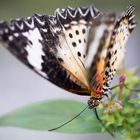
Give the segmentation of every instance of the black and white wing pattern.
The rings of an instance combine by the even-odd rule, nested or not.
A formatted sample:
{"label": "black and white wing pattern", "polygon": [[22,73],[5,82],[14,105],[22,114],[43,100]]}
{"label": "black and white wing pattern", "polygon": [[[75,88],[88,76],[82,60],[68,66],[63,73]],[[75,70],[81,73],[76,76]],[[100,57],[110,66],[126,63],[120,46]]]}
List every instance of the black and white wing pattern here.
{"label": "black and white wing pattern", "polygon": [[101,90],[103,87],[103,77],[105,65],[105,59],[107,54],[107,50],[110,42],[111,34],[112,36],[112,31],[114,27],[115,20],[116,18],[115,13],[103,13],[95,20],[94,20],[90,31],[89,34],[88,42],[87,47],[88,48],[87,50],[86,65],[88,72],[89,75],[88,76],[90,83],[91,88],[97,91],[101,91]]}
{"label": "black and white wing pattern", "polygon": [[88,53],[93,55],[87,55],[87,60],[86,64],[88,64],[89,75],[89,79],[91,86],[94,90],[96,92],[103,93],[108,92],[109,87],[112,80],[116,72],[116,71],[124,58],[126,45],[127,40],[131,33],[134,29],[136,25],[135,19],[135,15],[133,15],[135,8],[134,6],[129,6],[127,10],[117,19],[116,20],[115,14],[112,13],[108,14],[102,14],[99,16],[99,20],[97,17],[93,22],[93,26],[90,31],[88,45],[90,49],[91,46],[91,51],[88,51]]}
{"label": "black and white wing pattern", "polygon": [[[0,22],[0,40],[7,48],[13,54],[21,61],[40,75],[58,86],[66,90],[76,94],[89,96],[93,94],[94,97],[102,98],[104,92],[108,90],[109,85],[119,65],[124,58],[125,50],[125,45],[127,40],[135,26],[134,16],[133,14],[134,10],[134,6],[130,6],[122,15],[117,21],[114,13],[105,13],[101,12],[93,6],[88,6],[90,7],[84,8],[78,7],[74,9],[70,7],[61,10],[57,9],[54,16],[40,15],[35,14],[34,16],[25,19],[13,20],[9,23],[5,22]],[[94,96],[99,93],[100,96]]]}
{"label": "black and white wing pattern", "polygon": [[[94,93],[102,93],[106,94],[108,92],[110,84],[116,72],[116,71],[124,58],[125,53],[126,43],[131,33],[134,29],[136,25],[135,19],[135,15],[133,15],[135,8],[134,6],[130,6],[116,21],[115,15],[113,13],[109,14],[104,14],[100,16],[99,21],[98,19],[94,20],[93,25],[91,29],[91,33],[89,35],[88,47],[91,48],[91,51],[88,51],[89,54],[92,53],[92,60],[87,54],[87,64],[89,72],[89,79],[91,86],[94,91]],[[96,50],[94,49],[97,48]],[[88,57],[90,58],[89,60]]]}
{"label": "black and white wing pattern", "polygon": [[25,64],[36,72],[43,77],[48,80],[60,87],[74,93],[84,95],[90,95],[89,89],[89,85],[87,77],[87,73],[85,65],[86,49],[88,37],[88,33],[92,24],[92,21],[98,16],[100,12],[94,6],[90,6],[86,8],[82,8],[78,7],[74,9],[69,7],[63,10],[56,10],[55,14],[54,16],[40,15],[35,14],[34,16],[28,18],[12,20],[10,23],[4,22],[0,22],[0,40],[9,51]]}
{"label": "black and white wing pattern", "polygon": [[116,71],[119,67],[124,59],[125,54],[126,50],[126,43],[132,32],[136,26],[135,15],[132,13],[135,11],[135,7],[133,6],[129,6],[125,12],[119,17],[114,26],[114,29],[113,29],[109,45],[107,50],[107,54],[105,59],[105,63],[104,78],[104,86],[108,87],[114,76],[116,72]]}

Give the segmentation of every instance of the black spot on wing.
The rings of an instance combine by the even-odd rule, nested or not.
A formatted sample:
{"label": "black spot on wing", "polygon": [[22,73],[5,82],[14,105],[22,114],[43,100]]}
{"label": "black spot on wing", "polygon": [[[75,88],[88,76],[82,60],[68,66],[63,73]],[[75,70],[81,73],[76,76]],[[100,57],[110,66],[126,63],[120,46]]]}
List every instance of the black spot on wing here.
{"label": "black spot on wing", "polygon": [[78,50],[77,54],[80,58],[81,56],[81,54]]}
{"label": "black spot on wing", "polygon": [[77,30],[75,31],[76,35],[79,35],[79,31]]}
{"label": "black spot on wing", "polygon": [[80,44],[82,42],[80,38],[78,41]]}
{"label": "black spot on wing", "polygon": [[73,38],[73,36],[70,32],[69,34],[69,37],[72,38]]}
{"label": "black spot on wing", "polygon": [[86,33],[86,29],[82,29],[82,33],[85,34]]}
{"label": "black spot on wing", "polygon": [[77,46],[76,42],[72,42],[72,46],[75,47]]}
{"label": "black spot on wing", "polygon": [[63,59],[59,57],[58,60],[60,63],[64,62],[64,60]]}

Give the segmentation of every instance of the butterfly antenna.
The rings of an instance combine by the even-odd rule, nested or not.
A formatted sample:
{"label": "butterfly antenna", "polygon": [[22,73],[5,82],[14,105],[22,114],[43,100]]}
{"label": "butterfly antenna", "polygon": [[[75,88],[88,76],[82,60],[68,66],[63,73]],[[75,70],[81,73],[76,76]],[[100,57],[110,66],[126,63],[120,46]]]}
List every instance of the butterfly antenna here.
{"label": "butterfly antenna", "polygon": [[133,92],[140,92],[140,89],[133,89],[129,88],[125,83],[124,87],[125,85],[125,88]]}
{"label": "butterfly antenna", "polygon": [[116,85],[108,89],[112,90],[120,86],[120,84],[119,84],[117,85]]}
{"label": "butterfly antenna", "polygon": [[49,131],[53,131],[58,129],[66,125],[71,122],[82,114],[88,107],[87,105],[85,108],[74,117],[68,121],[57,127],[52,129],[47,130]]}
{"label": "butterfly antenna", "polygon": [[[127,86],[127,84],[124,84],[124,87],[129,90],[135,92],[140,92],[140,89],[132,89]],[[112,90],[120,86],[120,84],[119,84],[117,85],[116,85],[108,89]]]}
{"label": "butterfly antenna", "polygon": [[105,126],[102,120],[100,119],[96,108],[93,109],[95,110],[93,110],[95,114],[97,119],[101,125],[106,129],[104,130],[108,130],[107,131],[111,136],[115,138],[115,135],[107,128]]}

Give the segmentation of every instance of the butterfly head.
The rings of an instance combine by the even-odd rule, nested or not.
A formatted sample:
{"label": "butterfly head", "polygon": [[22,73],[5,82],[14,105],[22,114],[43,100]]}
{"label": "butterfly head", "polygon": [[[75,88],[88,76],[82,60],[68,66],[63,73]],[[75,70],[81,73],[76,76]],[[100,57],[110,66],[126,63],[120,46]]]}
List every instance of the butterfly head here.
{"label": "butterfly head", "polygon": [[88,99],[88,104],[90,109],[96,108],[100,103],[102,101],[99,101],[103,98],[103,94],[102,91],[93,89],[91,92],[91,96],[89,100]]}
{"label": "butterfly head", "polygon": [[88,103],[89,109],[93,109],[97,107],[100,103],[100,99],[94,98],[95,97],[90,97],[90,100],[89,98]]}

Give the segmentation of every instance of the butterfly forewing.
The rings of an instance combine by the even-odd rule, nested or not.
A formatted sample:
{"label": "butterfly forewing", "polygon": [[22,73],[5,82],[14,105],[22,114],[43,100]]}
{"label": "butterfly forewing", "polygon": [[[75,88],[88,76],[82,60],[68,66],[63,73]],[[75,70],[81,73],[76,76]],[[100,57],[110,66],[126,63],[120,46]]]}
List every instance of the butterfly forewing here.
{"label": "butterfly forewing", "polygon": [[64,89],[65,89],[71,92],[83,95],[90,95],[90,92],[88,90],[89,86],[87,76],[87,72],[85,68],[85,60],[86,44],[88,37],[89,28],[92,21],[99,13],[99,12],[94,6],[90,6],[86,8],[81,8],[79,7],[75,9],[69,8],[69,7],[64,10],[60,11],[56,11],[55,16],[39,15],[35,15],[31,17],[24,19],[13,20],[9,23],[5,22],[0,23],[0,39],[3,44],[21,61],[43,77],[48,80]]}
{"label": "butterfly forewing", "polygon": [[[60,47],[58,49],[58,57],[62,59],[63,61],[62,65],[74,76],[71,76],[72,80],[75,80],[76,83],[79,83],[84,86],[88,88],[89,88],[89,85],[87,77],[87,71],[85,65],[85,59],[86,55],[87,43],[89,31],[91,24],[90,22],[94,19],[92,18],[96,18],[98,12],[96,11],[94,11],[93,7],[89,7],[88,9],[83,9],[83,12],[81,8],[77,8],[77,10],[72,13],[70,13],[74,15],[70,15],[67,17],[63,16],[63,13],[60,13],[59,11],[56,13],[58,20],[62,26],[62,32],[61,36],[59,36]],[[70,16],[74,19],[69,23],[70,24],[64,22],[64,20],[69,21]],[[68,15],[72,9],[67,9],[66,14]]]}

